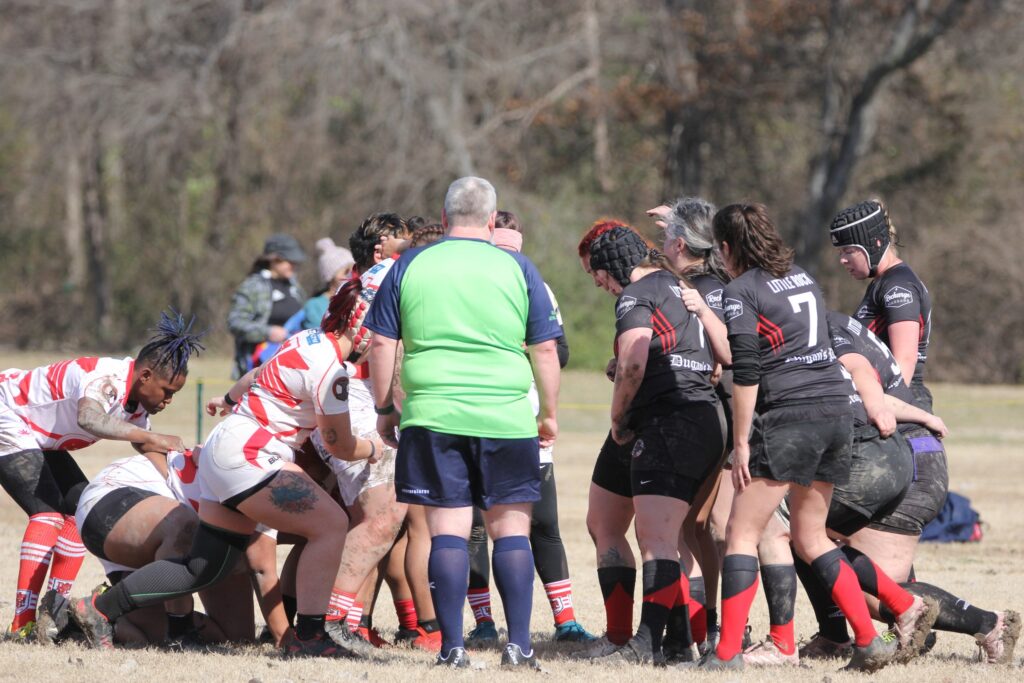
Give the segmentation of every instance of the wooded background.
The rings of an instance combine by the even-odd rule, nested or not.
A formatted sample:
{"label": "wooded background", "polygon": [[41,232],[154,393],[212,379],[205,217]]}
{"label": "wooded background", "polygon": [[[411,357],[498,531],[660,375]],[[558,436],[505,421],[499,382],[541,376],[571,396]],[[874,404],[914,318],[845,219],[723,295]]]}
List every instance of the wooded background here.
{"label": "wooded background", "polygon": [[[842,272],[827,241],[827,226],[836,209],[869,196],[883,198],[901,235],[902,254],[930,287],[935,305],[929,377],[966,381],[1024,381],[1024,163],[1024,2],[1001,0],[425,0],[0,0],[0,342],[25,349],[136,349],[166,305],[196,316],[215,349],[229,348],[225,319],[230,296],[271,232],[291,232],[308,248],[326,234],[342,245],[365,214],[386,210],[438,219],[446,187],[457,175],[482,174],[498,187],[500,207],[519,213],[526,229],[526,249],[560,298],[576,367],[602,367],[611,351],[613,301],[581,272],[573,250],[580,235],[598,216],[620,217],[657,236],[644,210],[681,195],[700,194],[720,205],[742,200],[766,202],[804,265],[821,279],[831,305],[852,312],[865,287]],[[301,272],[306,285],[315,286],[315,265]]]}

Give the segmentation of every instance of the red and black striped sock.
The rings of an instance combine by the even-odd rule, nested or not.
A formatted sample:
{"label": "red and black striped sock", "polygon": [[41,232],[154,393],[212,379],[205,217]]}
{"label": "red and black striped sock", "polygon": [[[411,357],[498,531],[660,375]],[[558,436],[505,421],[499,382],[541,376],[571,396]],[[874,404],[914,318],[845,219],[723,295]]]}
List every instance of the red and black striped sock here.
{"label": "red and black striped sock", "polygon": [[750,608],[757,592],[758,580],[758,559],[753,556],[737,554],[724,556],[722,572],[722,620],[720,640],[716,652],[719,659],[728,660],[741,652],[743,634]]}
{"label": "red and black striped sock", "polygon": [[794,566],[790,564],[761,565],[761,576],[768,605],[770,628],[770,636],[778,649],[784,654],[789,655],[795,651],[795,640],[793,620],[796,596],[796,571]]}
{"label": "red and black striped sock", "polygon": [[706,642],[709,619],[709,613],[706,607],[706,590],[704,576],[689,578],[689,593],[690,597],[689,612],[691,631],[693,640],[698,643]]}
{"label": "red and black striped sock", "polygon": [[896,583],[865,554],[846,545],[842,551],[852,566],[863,591],[875,597],[892,613],[898,616],[910,608],[913,603],[913,595]]}
{"label": "red and black striped sock", "polygon": [[844,613],[854,632],[854,641],[857,646],[863,647],[869,644],[877,634],[868,611],[856,574],[840,549],[835,548],[814,559],[811,564],[820,581],[829,589],[832,598]]}
{"label": "red and black striped sock", "polygon": [[605,567],[598,569],[598,577],[604,601],[607,622],[606,635],[611,642],[618,645],[623,645],[633,636],[632,624],[636,575],[636,569],[629,567]]}
{"label": "red and black striped sock", "polygon": [[677,602],[680,591],[680,566],[677,560],[658,559],[643,562],[643,601],[641,613],[641,621],[636,636],[639,641],[649,644],[652,653],[660,652],[666,623],[670,612]]}

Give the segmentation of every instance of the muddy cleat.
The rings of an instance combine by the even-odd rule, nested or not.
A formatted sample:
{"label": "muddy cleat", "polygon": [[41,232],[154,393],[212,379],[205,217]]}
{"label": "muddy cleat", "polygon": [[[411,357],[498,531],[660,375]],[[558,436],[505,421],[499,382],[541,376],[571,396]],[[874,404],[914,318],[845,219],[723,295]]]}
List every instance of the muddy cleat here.
{"label": "muddy cleat", "polygon": [[601,658],[612,654],[619,650],[622,646],[614,643],[608,639],[607,634],[587,643],[583,649],[570,655],[575,659],[588,660]]}
{"label": "muddy cleat", "polygon": [[810,640],[805,642],[799,647],[798,656],[802,659],[818,660],[825,659],[844,659],[852,656],[853,641],[836,642],[816,633]]}
{"label": "muddy cleat", "polygon": [[470,648],[481,649],[497,647],[499,636],[497,629],[493,621],[485,620],[478,623],[465,638],[465,645]]}
{"label": "muddy cleat", "polygon": [[939,606],[933,599],[914,596],[914,600],[911,606],[897,618],[894,628],[899,644],[899,649],[896,659],[900,662],[905,662],[919,655],[923,649],[926,638],[939,614]]}
{"label": "muddy cleat", "polygon": [[1015,646],[1021,632],[1021,615],[1011,610],[997,613],[997,621],[995,627],[987,634],[976,634],[975,638],[979,648],[978,661],[983,663],[996,664],[1005,664],[1012,663]]}
{"label": "muddy cleat", "polygon": [[333,620],[325,622],[325,632],[337,647],[343,650],[349,657],[362,659],[373,658],[375,649],[373,645],[348,628],[347,624],[342,620]]}
{"label": "muddy cleat", "polygon": [[700,659],[701,655],[696,644],[691,643],[688,647],[679,642],[672,641],[666,638],[662,644],[662,653],[665,663],[670,665],[683,663],[696,662]]}
{"label": "muddy cleat", "polygon": [[3,640],[6,642],[23,643],[22,644],[30,643],[36,640],[36,621],[31,621],[18,629],[5,631],[3,634]]}
{"label": "muddy cleat", "polygon": [[465,648],[459,647],[452,648],[445,657],[439,652],[435,661],[435,666],[453,669],[467,669],[472,667],[470,660]]}
{"label": "muddy cleat", "polygon": [[552,640],[556,642],[565,642],[584,643],[593,641],[597,639],[594,635],[585,630],[577,621],[573,620],[557,626],[553,635]]}
{"label": "muddy cleat", "polygon": [[606,656],[590,659],[594,664],[628,664],[641,665],[664,664],[664,659],[659,651],[657,659],[652,651],[650,643],[634,637],[625,644]]}
{"label": "muddy cleat", "polygon": [[507,643],[503,651],[500,664],[502,668],[517,668],[530,669],[536,671],[542,671],[541,667],[536,657],[535,651],[531,650],[530,654],[526,655],[518,645],[511,643]]}
{"label": "muddy cleat", "polygon": [[879,670],[895,660],[898,649],[898,638],[893,638],[888,641],[877,635],[869,644],[863,647],[854,646],[851,658],[844,670],[865,672],[869,673]]}
{"label": "muddy cleat", "polygon": [[762,642],[754,644],[745,650],[742,654],[745,665],[760,666],[799,666],[799,656],[796,650],[789,654],[782,653],[772,638],[768,637]]}
{"label": "muddy cleat", "polygon": [[48,590],[40,601],[37,611],[37,619],[34,637],[36,642],[45,645],[54,645],[67,627],[69,622],[69,611],[70,601],[63,595],[55,590]]}
{"label": "muddy cleat", "polygon": [[389,647],[391,647],[391,643],[387,642],[379,633],[376,628],[365,626],[359,626],[356,632],[360,638],[364,639],[374,647],[379,649]]}
{"label": "muddy cleat", "polygon": [[86,598],[73,599],[69,605],[70,618],[80,628],[90,647],[97,649],[110,649],[114,648],[113,637],[113,625],[95,606],[94,602],[97,592]]}
{"label": "muddy cleat", "polygon": [[395,646],[402,647],[411,647],[413,642],[420,634],[420,630],[400,627],[396,632],[394,640]]}
{"label": "muddy cleat", "polygon": [[297,637],[293,638],[284,649],[285,655],[289,657],[317,657],[340,658],[351,658],[355,656],[348,650],[339,645],[332,637],[325,632],[319,632],[314,637],[304,640]]}
{"label": "muddy cleat", "polygon": [[710,650],[701,660],[696,667],[700,671],[714,671],[737,670],[744,670],[744,663],[743,654],[739,653],[727,660],[720,659],[715,650]]}

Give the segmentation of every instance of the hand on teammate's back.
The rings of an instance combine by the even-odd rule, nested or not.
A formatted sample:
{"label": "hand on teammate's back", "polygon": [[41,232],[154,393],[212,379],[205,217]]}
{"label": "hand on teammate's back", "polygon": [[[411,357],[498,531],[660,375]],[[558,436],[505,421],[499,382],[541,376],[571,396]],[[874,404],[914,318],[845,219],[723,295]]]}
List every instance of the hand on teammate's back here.
{"label": "hand on teammate's back", "polygon": [[177,451],[182,452],[186,449],[181,438],[176,436],[156,433],[151,432],[147,438],[142,444],[144,452],[151,452],[166,453],[170,451]]}
{"label": "hand on teammate's back", "polygon": [[880,435],[884,438],[887,438],[895,432],[897,424],[896,418],[894,414],[891,410],[886,409],[879,411],[875,414],[871,416],[871,421],[878,430]]}

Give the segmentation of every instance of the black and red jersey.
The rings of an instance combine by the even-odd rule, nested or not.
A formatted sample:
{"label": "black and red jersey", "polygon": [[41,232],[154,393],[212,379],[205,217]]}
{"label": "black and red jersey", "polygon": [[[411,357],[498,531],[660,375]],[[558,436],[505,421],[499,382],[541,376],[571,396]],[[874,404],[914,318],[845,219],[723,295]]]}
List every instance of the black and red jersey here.
{"label": "black and red jersey", "polygon": [[700,293],[708,307],[715,313],[718,318],[724,322],[724,307],[723,305],[725,284],[715,276],[708,274],[702,274],[687,278],[694,288]]}
{"label": "black and red jersey", "polygon": [[920,326],[917,361],[912,379],[917,384],[923,383],[924,366],[926,362],[931,328],[932,305],[929,291],[907,264],[902,262],[891,267],[871,282],[853,318],[865,325],[891,349],[888,327],[895,323],[906,321],[918,322]]}
{"label": "black and red jersey", "polygon": [[759,410],[767,410],[779,404],[824,399],[849,400],[848,382],[844,380],[829,338],[823,297],[817,284],[803,269],[795,265],[785,276],[777,277],[759,268],[751,268],[725,286],[724,303],[725,319],[730,335],[753,335],[757,337],[762,371],[758,400]]}
{"label": "black and red jersey", "polygon": [[641,417],[645,409],[655,404],[663,406],[700,401],[712,402],[717,400],[710,378],[714,368],[714,360],[703,325],[695,315],[686,310],[682,302],[680,284],[677,278],[667,271],[659,270],[628,285],[620,295],[616,305],[616,355],[618,355],[618,336],[628,330],[638,328],[652,329],[652,334],[644,377],[629,410],[634,417]]}

